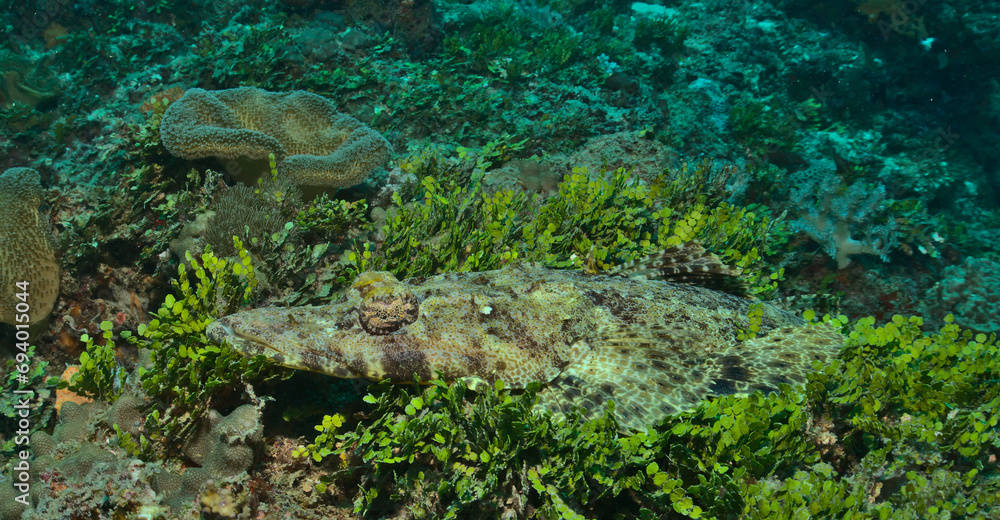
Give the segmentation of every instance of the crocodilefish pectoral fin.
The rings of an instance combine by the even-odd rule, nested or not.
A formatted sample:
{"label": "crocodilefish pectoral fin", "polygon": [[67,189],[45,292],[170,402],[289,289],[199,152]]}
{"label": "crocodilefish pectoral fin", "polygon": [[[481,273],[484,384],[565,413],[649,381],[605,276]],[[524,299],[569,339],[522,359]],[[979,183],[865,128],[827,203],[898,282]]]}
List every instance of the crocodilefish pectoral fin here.
{"label": "crocodilefish pectoral fin", "polygon": [[589,356],[567,367],[539,393],[538,408],[551,410],[555,418],[560,419],[575,406],[583,410],[585,418],[600,416],[608,400],[614,400],[617,418],[623,428],[643,429],[665,417],[689,408],[704,398],[706,393],[697,391],[704,378],[699,371],[707,358],[703,336],[695,330],[684,327],[646,326],[626,326],[599,331],[592,339],[582,339],[592,351]]}
{"label": "crocodilefish pectoral fin", "polygon": [[743,297],[747,297],[747,286],[739,269],[726,265],[714,254],[707,251],[696,242],[688,242],[616,267],[609,273],[622,276],[691,284]]}
{"label": "crocodilefish pectoral fin", "polygon": [[483,391],[485,389],[494,385],[479,376],[466,376],[464,377],[456,378],[456,381],[461,381],[470,390],[477,392]]}
{"label": "crocodilefish pectoral fin", "polygon": [[655,425],[668,416],[695,408],[699,403],[716,396],[757,391],[776,391],[779,383],[801,383],[812,369],[812,361],[828,362],[838,353],[842,344],[842,337],[834,331],[812,326],[775,330],[765,337],[746,341],[719,351],[717,346],[707,344],[701,334],[687,327],[641,326],[625,326],[612,330],[602,331],[593,339],[587,341],[593,352],[587,359],[569,366],[539,394],[538,409],[552,411],[555,418],[560,419],[575,406],[580,407],[586,419],[602,414],[607,400],[614,400],[617,418],[622,428],[642,430]]}

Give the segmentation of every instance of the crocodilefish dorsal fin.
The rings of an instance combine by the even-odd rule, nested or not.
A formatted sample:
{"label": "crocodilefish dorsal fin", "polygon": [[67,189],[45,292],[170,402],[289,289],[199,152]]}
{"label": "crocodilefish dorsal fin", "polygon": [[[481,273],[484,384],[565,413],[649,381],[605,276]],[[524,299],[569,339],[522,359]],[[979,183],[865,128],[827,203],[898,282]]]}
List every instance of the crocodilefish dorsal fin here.
{"label": "crocodilefish dorsal fin", "polygon": [[597,332],[594,339],[586,340],[593,352],[587,359],[569,366],[548,385],[548,391],[539,394],[538,406],[553,412],[555,418],[562,418],[574,405],[583,408],[586,417],[599,416],[608,400],[615,400],[618,421],[623,428],[641,430],[659,423],[667,416],[695,408],[706,399],[731,394],[748,394],[755,390],[776,391],[781,383],[795,384],[805,382],[807,373],[812,372],[812,361],[827,363],[841,350],[842,338],[834,330],[819,326],[790,327],[773,331],[765,336],[721,348],[708,344],[699,332],[683,326],[658,326],[630,325]]}
{"label": "crocodilefish dorsal fin", "polygon": [[610,271],[610,274],[623,276],[690,284],[743,297],[747,296],[747,286],[739,270],[725,264],[714,254],[707,251],[696,242],[688,242],[618,266]]}

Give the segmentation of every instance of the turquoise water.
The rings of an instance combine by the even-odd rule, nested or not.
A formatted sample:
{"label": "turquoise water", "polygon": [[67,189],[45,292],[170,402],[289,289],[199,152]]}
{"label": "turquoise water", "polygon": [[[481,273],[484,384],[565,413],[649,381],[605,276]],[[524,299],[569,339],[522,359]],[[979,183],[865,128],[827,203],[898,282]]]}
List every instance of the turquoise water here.
{"label": "turquoise water", "polygon": [[[996,240],[1000,94],[996,76],[999,6],[994,2],[934,2],[893,0],[649,1],[288,0],[275,2],[4,0],[0,29],[0,352],[4,352],[0,518],[793,518],[993,518],[998,514],[998,454],[1000,263]],[[535,391],[644,395],[631,357],[662,350],[678,364],[695,344],[700,355],[747,348],[746,359],[762,359],[767,337],[789,351],[788,335],[772,331],[759,317],[771,305],[841,331],[840,355],[786,386],[740,374],[776,374],[780,360],[749,366],[717,360],[749,395],[718,391],[697,408],[640,429],[620,429],[606,400],[595,403],[607,418],[555,420],[531,409]],[[548,336],[532,335],[541,315],[519,309],[503,316],[511,329],[497,333],[487,290],[443,309],[402,295],[442,275],[516,269],[530,262],[549,269],[650,277],[739,293],[747,305],[723,324],[651,316],[636,292],[561,299]],[[425,376],[436,372],[423,347],[377,339],[421,328],[426,317],[457,316],[434,341],[462,340],[441,386],[366,385],[390,358]],[[217,318],[257,308],[334,304],[360,297],[359,318],[283,320],[226,342],[204,331]],[[309,332],[360,329],[371,335],[371,357],[330,361],[332,347],[305,340]],[[528,365],[508,345],[548,358],[562,378],[495,387],[508,366]],[[713,255],[701,278],[671,264],[643,261],[694,241]],[[273,364],[253,354],[275,334],[292,334],[293,354]],[[525,288],[523,294],[574,294],[556,275]],[[631,338],[630,354],[598,362],[600,347]],[[587,363],[616,375],[615,383],[573,375]],[[365,271],[390,272],[400,283],[353,283]],[[709,368],[701,362],[684,365],[694,381]],[[729,339],[705,341],[706,329],[717,325]],[[665,382],[664,395],[686,385]]]}

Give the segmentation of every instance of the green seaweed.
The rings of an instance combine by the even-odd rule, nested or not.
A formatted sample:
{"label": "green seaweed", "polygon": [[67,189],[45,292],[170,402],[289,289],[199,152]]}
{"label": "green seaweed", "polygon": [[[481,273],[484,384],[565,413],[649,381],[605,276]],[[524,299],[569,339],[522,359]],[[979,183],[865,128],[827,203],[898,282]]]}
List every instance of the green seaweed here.
{"label": "green seaweed", "polygon": [[[56,377],[46,376],[46,370],[50,362],[38,360],[35,346],[31,345],[23,352],[18,351],[15,357],[0,362],[0,389],[7,398],[0,400],[0,415],[8,419],[12,427],[0,446],[0,455],[8,457],[25,445],[21,437],[24,433],[14,433],[19,427],[19,419],[28,419],[30,423],[29,435],[37,431],[44,431],[55,416],[54,397],[56,389],[66,386]],[[23,407],[23,399],[28,403],[28,407]],[[25,391],[29,393],[15,393],[15,391]],[[16,460],[13,456],[6,460]]]}
{"label": "green seaweed", "polygon": [[[80,339],[85,345],[85,350],[79,356],[80,369],[71,382],[70,390],[80,394],[89,396],[109,402],[114,402],[124,390],[127,373],[126,369],[118,362],[116,354],[116,344],[112,330],[113,324],[109,321],[101,321],[100,326],[102,340],[91,337],[87,334],[83,334]],[[127,340],[133,334],[129,331],[122,331],[121,337]]]}
{"label": "green seaweed", "polygon": [[382,231],[386,238],[377,248],[378,254],[373,255],[374,245],[366,243],[350,255],[350,262],[356,266],[356,272],[367,270],[390,270],[400,277],[409,277],[447,271],[473,271],[495,269],[516,258],[515,239],[518,228],[516,217],[526,200],[525,195],[502,190],[491,196],[483,195],[478,187],[464,188],[452,181],[443,186],[431,176],[422,180],[423,199],[410,205],[405,204],[397,193],[393,194],[394,207]]}
{"label": "green seaweed", "polygon": [[672,18],[662,17],[644,17],[639,18],[635,27],[634,45],[637,50],[649,51],[654,44],[663,56],[669,56],[680,52],[684,47],[684,43],[690,33],[690,29]]}
{"label": "green seaweed", "polygon": [[804,124],[797,119],[796,115],[781,107],[780,103],[769,98],[764,100],[754,99],[743,99],[733,105],[730,114],[733,135],[738,143],[750,148],[756,154],[779,151],[792,152],[798,149],[800,138],[796,131]]}
{"label": "green seaweed", "polygon": [[844,359],[814,369],[803,388],[781,385],[778,393],[722,397],[668,419],[644,432],[620,433],[610,402],[603,417],[580,423],[578,415],[556,424],[548,414],[531,412],[538,384],[520,393],[507,391],[501,383],[472,394],[463,383],[432,382],[426,389],[378,384],[364,400],[375,406],[370,419],[352,425],[341,416],[327,416],[314,443],[299,448],[295,455],[336,463],[319,484],[357,487],[355,511],[372,518],[405,507],[414,518],[515,517],[533,509],[543,518],[656,518],[679,515],[694,518],[826,518],[988,518],[1000,508],[1000,472],[995,461],[1000,451],[1000,377],[1000,352],[993,337],[965,331],[949,323],[933,334],[920,331],[921,319],[898,317],[878,328],[870,317],[848,325],[846,317],[826,317],[821,321],[845,331]]}
{"label": "green seaweed", "polygon": [[367,230],[371,225],[364,220],[369,206],[365,200],[351,201],[339,199],[331,199],[324,193],[296,213],[294,223],[305,234],[313,234],[325,237],[340,237]]}
{"label": "green seaweed", "polygon": [[149,363],[139,366],[137,373],[143,392],[171,405],[164,411],[154,410],[146,421],[147,429],[166,438],[183,438],[201,415],[208,410],[211,397],[232,387],[272,379],[288,373],[274,369],[263,357],[248,358],[210,340],[205,334],[206,327],[217,318],[235,311],[252,302],[257,280],[249,254],[237,238],[233,245],[239,253],[239,261],[218,259],[207,247],[199,261],[187,253],[186,263],[178,265],[178,279],[172,282],[176,294],[169,294],[150,323],[140,325],[136,334],[125,338],[141,350],[149,352]]}
{"label": "green seaweed", "polygon": [[[557,193],[543,201],[507,189],[485,194],[478,180],[494,162],[493,154],[502,154],[504,148],[488,145],[472,164],[472,155],[462,157],[471,171],[471,187],[462,187],[456,179],[463,179],[462,168],[449,168],[441,158],[423,157],[407,159],[402,167],[427,175],[421,180],[422,197],[410,204],[398,193],[393,194],[393,207],[382,230],[382,243],[361,243],[349,257],[344,282],[363,270],[390,270],[399,278],[426,276],[448,271],[479,271],[495,269],[515,260],[536,261],[553,268],[587,268],[598,272],[694,239],[721,255],[724,260],[743,270],[753,293],[763,295],[773,292],[783,272],[763,273],[763,255],[771,249],[770,237],[775,224],[766,214],[768,208],[740,208],[720,200],[727,172],[714,173],[707,163],[691,170],[667,171],[647,184],[623,168],[591,175],[585,168],[577,168],[561,182]],[[449,180],[441,183],[435,176]]]}

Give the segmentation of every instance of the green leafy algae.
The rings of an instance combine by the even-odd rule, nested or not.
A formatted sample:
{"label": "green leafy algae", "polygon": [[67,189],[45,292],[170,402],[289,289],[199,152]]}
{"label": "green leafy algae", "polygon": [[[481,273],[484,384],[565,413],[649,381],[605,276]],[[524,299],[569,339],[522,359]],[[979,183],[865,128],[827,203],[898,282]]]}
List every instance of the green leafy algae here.
{"label": "green leafy algae", "polygon": [[[139,326],[136,335],[124,330],[119,337],[139,350],[141,362],[133,375],[128,375],[115,358],[116,341],[109,321],[101,324],[104,343],[99,345],[93,338],[83,338],[87,349],[81,356],[81,369],[74,381],[74,390],[113,403],[129,384],[138,384],[146,395],[170,406],[154,409],[144,423],[150,439],[183,439],[200,416],[209,410],[212,397],[235,387],[288,375],[287,371],[279,371],[262,357],[248,358],[211,341],[204,332],[209,323],[252,302],[257,284],[256,273],[248,251],[238,239],[233,239],[239,260],[218,259],[209,248],[197,259],[188,252],[186,262],[178,265],[178,278],[172,282],[174,293],[168,295],[150,322]],[[130,438],[119,438],[123,443],[137,451],[148,450]]]}
{"label": "green leafy algae", "polygon": [[[401,279],[450,271],[479,271],[496,269],[514,260],[534,261],[553,268],[585,268],[599,272],[691,240],[697,240],[731,264],[743,270],[755,295],[772,292],[783,273],[763,273],[763,252],[770,248],[770,239],[775,223],[764,212],[738,207],[720,200],[727,170],[714,175],[710,164],[703,164],[692,170],[665,171],[650,183],[637,178],[624,168],[592,175],[584,168],[577,168],[559,184],[558,192],[544,200],[502,188],[489,194],[477,181],[493,161],[477,155],[471,170],[472,184],[467,188],[457,181],[463,175],[436,158],[421,157],[408,159],[401,167],[423,174],[420,198],[409,204],[397,192],[382,231],[383,242],[361,244],[350,256],[345,282],[363,270],[389,270]],[[487,146],[484,150],[501,154],[498,147]]]}
{"label": "green leafy algae", "polygon": [[804,389],[782,385],[778,393],[722,397],[670,418],[644,432],[620,433],[611,402],[605,417],[581,423],[577,415],[555,424],[548,415],[531,412],[538,384],[520,393],[507,391],[501,383],[473,394],[460,382],[449,385],[438,380],[422,390],[379,383],[365,400],[376,406],[370,419],[351,425],[342,416],[328,416],[317,428],[322,434],[295,454],[337,463],[319,485],[358,486],[354,510],[371,518],[403,506],[416,518],[513,517],[533,510],[538,518],[656,518],[680,516],[695,518],[988,518],[1000,508],[998,409],[1000,405],[999,351],[994,336],[976,335],[949,323],[933,334],[922,333],[920,318],[897,318],[878,328],[870,318],[848,325],[846,318],[825,317],[824,322],[843,328],[846,344],[844,358],[811,374]]}
{"label": "green leafy algae", "polygon": [[[208,399],[213,393],[235,385],[277,377],[279,373],[261,357],[248,358],[212,342],[205,334],[206,326],[220,316],[230,313],[251,302],[257,281],[249,253],[238,239],[234,238],[234,246],[239,255],[239,261],[220,260],[207,248],[199,262],[188,253],[187,262],[178,267],[178,279],[172,282],[177,295],[168,295],[153,320],[147,325],[140,325],[134,344],[150,353],[150,366],[138,368],[142,389],[148,394],[171,402],[170,411],[162,416],[155,410],[151,416],[155,428],[168,438],[182,437],[181,431],[187,432],[197,418],[208,410]],[[194,277],[188,277],[189,268]]]}

